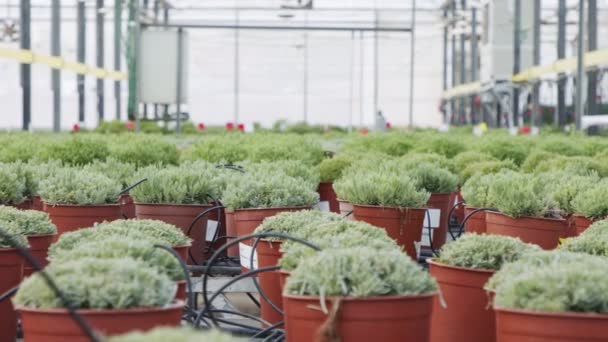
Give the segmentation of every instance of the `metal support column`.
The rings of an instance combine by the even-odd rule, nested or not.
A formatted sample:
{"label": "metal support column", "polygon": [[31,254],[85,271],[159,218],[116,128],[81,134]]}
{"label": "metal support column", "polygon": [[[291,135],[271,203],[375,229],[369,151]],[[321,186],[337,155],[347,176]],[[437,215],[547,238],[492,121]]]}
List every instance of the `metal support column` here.
{"label": "metal support column", "polygon": [[416,17],[416,12],[417,8],[416,4],[416,0],[412,0],[411,27],[410,67],[410,78],[409,111],[409,119],[408,124],[410,129],[414,129],[414,112],[413,114],[414,89],[415,51],[415,39]]}
{"label": "metal support column", "polygon": [[[514,18],[513,47],[513,74],[519,74],[521,67],[521,0],[514,0]],[[513,122],[511,122],[511,127],[519,126],[520,124],[519,96],[520,94],[517,84],[513,90],[512,108],[513,114]]]}
{"label": "metal support column", "polygon": [[[452,25],[450,33],[451,35],[451,88],[455,87],[458,83],[456,79],[456,40],[454,32],[456,27],[456,22],[455,24],[456,16],[456,4],[455,0],[452,0],[451,4],[452,8],[451,15],[450,20],[451,18]],[[452,121],[457,120],[455,99],[453,97],[450,101],[450,112]]]}
{"label": "metal support column", "polygon": [[[22,63],[20,66],[20,76],[22,91],[22,128],[25,132],[30,129],[31,119],[31,65],[27,63]],[[30,33],[31,17],[31,5],[30,0],[21,0],[20,5],[20,23],[21,27],[20,38],[20,48],[26,50],[30,50],[31,46],[31,37]]]}
{"label": "metal support column", "polygon": [[[303,122],[306,123],[308,122],[309,108],[309,62],[309,32],[305,30],[304,34],[303,55],[304,53],[303,70]],[[308,26],[308,15],[306,12],[305,17],[305,26]]]}
{"label": "metal support column", "polygon": [[[240,98],[239,100],[240,94],[240,31],[237,27],[234,30],[234,63],[233,67],[234,71],[234,101],[233,105],[234,115],[234,125],[238,125],[240,118],[240,110],[239,106]],[[235,9],[235,25],[238,27],[240,19],[239,18],[239,11]]]}
{"label": "metal support column", "polygon": [[[122,0],[115,0],[114,15],[114,69],[119,72],[121,68],[121,53],[122,21]],[[115,116],[116,120],[121,120],[121,82],[117,79],[114,83],[115,111]]]}
{"label": "metal support column", "polygon": [[578,35],[577,58],[577,66],[576,89],[575,117],[576,129],[580,130],[582,126],[582,116],[585,115],[585,92],[586,78],[584,61],[585,59],[586,44],[585,29],[585,4],[587,0],[579,0],[578,12]]}
{"label": "metal support column", "polygon": [[[442,88],[444,92],[448,89],[448,46],[447,48],[448,42],[448,26],[447,22],[448,14],[448,9],[446,4],[443,8],[443,16],[442,18],[444,23],[443,30],[443,62],[442,66],[443,70],[442,77]],[[443,119],[445,125],[449,124],[448,120],[447,109],[444,103],[444,115]]]}
{"label": "metal support column", "polygon": [[379,18],[378,17],[378,11],[375,6],[374,17],[374,28],[376,29],[374,32],[374,117],[375,118],[379,111],[379,68],[379,32],[377,31]]}
{"label": "metal support column", "polygon": [[[459,37],[459,45],[460,50],[459,52],[460,56],[459,67],[459,78],[460,84],[465,84],[467,80],[466,79],[466,71],[465,73],[466,65],[466,38],[463,30]],[[467,123],[467,118],[465,104],[465,98],[463,97],[459,99],[459,115],[461,123]],[[467,7],[466,0],[461,0],[461,8],[464,13]]]}
{"label": "metal support column", "polygon": [[[77,7],[77,61],[80,63],[85,63],[86,51],[86,25],[85,0],[78,0]],[[77,74],[78,108],[78,121],[82,124],[85,120],[85,76],[82,74]]]}
{"label": "metal support column", "polygon": [[[96,0],[96,65],[100,68],[104,69],[104,40],[105,36],[104,31],[105,15],[104,0]],[[105,83],[103,78],[98,78],[96,82],[97,102],[97,111],[99,120],[99,124],[104,121],[104,101],[105,93],[104,91]]]}
{"label": "metal support column", "polygon": [[[61,46],[60,42],[61,32],[61,15],[60,0],[52,0],[51,7],[52,5],[51,16],[51,55],[56,56],[61,56]],[[51,78],[53,97],[53,131],[58,133],[61,129],[61,74],[59,69],[52,69],[51,74]]]}
{"label": "metal support column", "polygon": [[[587,21],[588,25],[587,40],[588,44],[587,49],[589,51],[597,50],[598,41],[597,34],[597,21],[598,15],[597,0],[588,0],[588,19]],[[587,94],[587,98],[588,114],[592,115],[599,114],[597,102],[597,81],[598,75],[597,70],[590,70],[587,74],[588,79]]]}
{"label": "metal support column", "polygon": [[[566,52],[566,17],[567,11],[566,4],[566,0],[559,0],[558,5],[558,21],[557,54],[558,59],[561,59],[565,58]],[[565,99],[566,77],[563,73],[558,76],[557,96],[556,123],[560,127],[566,124],[566,106]]]}
{"label": "metal support column", "polygon": [[[540,51],[541,37],[541,17],[542,7],[541,0],[534,0],[533,29],[533,63],[535,66],[540,65],[541,59]],[[539,125],[538,115],[540,108],[539,98],[540,94],[540,81],[535,81],[533,85],[532,94],[532,102],[533,104],[531,116],[531,126],[535,127]]]}
{"label": "metal support column", "polygon": [[359,72],[359,123],[361,129],[364,125],[364,100],[365,96],[364,89],[365,55],[365,39],[364,32],[360,30],[360,56],[359,65],[360,63]]}
{"label": "metal support column", "polygon": [[350,74],[349,93],[349,121],[348,132],[352,134],[354,123],[354,91],[355,57],[356,52],[355,43],[355,31],[351,31],[351,51],[350,66],[349,70]]}
{"label": "metal support column", "polygon": [[183,28],[180,27],[178,30],[177,55],[177,66],[176,75],[177,79],[176,90],[176,105],[177,109],[176,118],[176,133],[179,134],[181,133],[181,110],[182,94],[182,90],[183,56]]}
{"label": "metal support column", "polygon": [[[470,43],[471,55],[471,75],[470,73],[471,78],[470,81],[473,82],[477,80],[478,58],[478,50],[477,27],[477,8],[472,5],[471,12],[471,39]],[[474,125],[479,121],[477,115],[476,110],[475,99],[476,95],[472,95],[470,99],[471,115],[471,120]]]}

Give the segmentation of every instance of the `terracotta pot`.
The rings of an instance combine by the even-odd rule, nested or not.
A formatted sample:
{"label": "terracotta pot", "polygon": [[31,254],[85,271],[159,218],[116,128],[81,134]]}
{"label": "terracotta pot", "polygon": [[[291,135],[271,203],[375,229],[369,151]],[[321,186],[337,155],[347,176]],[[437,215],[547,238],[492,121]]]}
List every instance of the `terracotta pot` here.
{"label": "terracotta pot", "polygon": [[[474,214],[470,217],[468,219],[465,223],[465,232],[472,233],[482,234],[486,233],[486,216],[485,211],[479,211]],[[464,207],[465,218],[469,216],[469,214],[479,208],[469,207]]]}
{"label": "terracotta pot", "polygon": [[32,201],[31,199],[27,199],[22,202],[17,204],[6,204],[9,206],[22,210],[30,210],[32,207]]}
{"label": "terracotta pot", "polygon": [[128,193],[126,194],[122,194],[119,199],[119,202],[121,206],[122,216],[128,219],[131,219],[136,217],[136,213],[135,204],[133,199]]}
{"label": "terracotta pot", "polygon": [[[46,266],[48,264],[47,255],[48,249],[51,244],[55,241],[56,234],[47,234],[43,235],[33,235],[27,236],[28,241],[30,245],[29,249],[30,253],[38,262],[42,267]],[[29,262],[25,261],[24,266],[24,276],[28,276],[35,272],[34,268]]]}
{"label": "terracotta pot", "polygon": [[[430,273],[437,281],[447,308],[441,305],[439,298],[435,298],[432,317],[431,342],[465,342],[476,341],[491,342],[495,341],[495,319],[494,312],[489,304],[489,299],[483,287],[495,271],[459,267],[446,265],[432,260],[428,260]],[[470,325],[474,322],[474,326]]]}
{"label": "terracotta pot", "polygon": [[[97,332],[106,336],[118,335],[132,331],[146,331],[159,326],[180,326],[182,310],[184,306],[184,302],[177,302],[165,308],[141,308],[117,310],[106,309],[102,310],[83,309],[77,311],[88,324]],[[38,309],[22,307],[16,307],[21,317],[24,339],[28,342],[88,342],[89,340],[65,309]]]}
{"label": "terracotta pot", "polygon": [[[190,232],[187,231],[195,218],[204,211],[212,207],[208,204],[200,205],[162,204],[135,203],[137,219],[151,219],[163,221],[178,227],[193,240],[190,252],[191,256],[187,256],[187,264],[201,264],[212,255],[212,245],[206,241],[206,233],[207,221],[214,218],[209,215],[200,219]],[[219,236],[225,235],[220,227]]]}
{"label": "terracotta pot", "polygon": [[336,194],[333,188],[333,182],[321,182],[318,187],[318,192],[320,196],[320,201],[327,201],[329,204],[329,211],[336,213],[340,213],[339,205]]}
{"label": "terracotta pot", "polygon": [[279,274],[279,280],[281,291],[282,294],[285,287],[285,285],[290,274],[290,272],[285,270],[281,270],[278,270]]}
{"label": "terracotta pot", "polygon": [[[20,283],[23,275],[23,264],[24,260],[17,250],[13,248],[2,248],[0,251],[0,295],[16,286]],[[7,300],[0,301],[0,342],[13,342],[16,340],[17,328],[17,316],[11,301]]]}
{"label": "terracotta pot", "polygon": [[188,261],[188,252],[190,249],[191,245],[189,243],[188,245],[176,246],[174,246],[172,247],[179,256],[181,257],[182,261],[186,262],[187,259]]}
{"label": "terracotta pot", "polygon": [[32,206],[31,208],[32,210],[43,211],[43,204],[42,200],[40,196],[33,196],[32,199]]}
{"label": "terracotta pot", "polygon": [[177,285],[177,289],[175,297],[176,300],[180,300],[185,302],[187,298],[187,284],[186,280],[176,281]]}
{"label": "terracotta pot", "polygon": [[432,238],[433,248],[437,250],[441,248],[446,241],[449,225],[449,219],[448,215],[454,203],[455,193],[432,193],[427,203],[428,208],[440,209],[439,227],[433,230],[433,234]]}
{"label": "terracotta pot", "polygon": [[523,342],[527,341],[540,342],[563,342],[608,341],[608,314],[582,313],[555,313],[495,308],[496,316],[497,342]]}
{"label": "terracotta pot", "polygon": [[[458,222],[462,222],[466,216],[465,210],[465,206],[463,203],[454,209],[453,214],[456,218]],[[454,205],[459,202],[461,202],[464,200],[459,189],[455,194],[454,203],[451,205]]]}
{"label": "terracotta pot", "polygon": [[572,215],[574,225],[575,235],[577,236],[584,232],[590,225],[594,223],[594,221],[589,219],[584,216],[576,214]]}
{"label": "terracotta pot", "polygon": [[56,240],[65,232],[74,231],[83,228],[93,227],[96,223],[100,223],[106,221],[113,221],[121,218],[120,204],[80,205],[68,205],[60,204],[52,205],[47,203],[43,203],[43,210],[48,213],[51,221],[56,225],[58,232]]}
{"label": "terracotta pot", "polygon": [[541,248],[549,250],[556,248],[563,233],[567,228],[567,221],[563,219],[555,219],[536,217],[527,217],[513,218],[498,212],[486,211],[486,230],[488,234],[502,235],[516,237],[520,238],[524,242],[538,244]]}
{"label": "terracotta pot", "polygon": [[352,342],[367,342],[371,341],[394,342],[412,341],[419,342],[429,342],[431,315],[435,294],[419,296],[380,296],[361,298],[339,298],[339,307],[332,316],[333,306],[336,302],[336,298],[329,298],[325,300],[329,315],[322,312],[320,306],[320,298],[315,296],[300,296],[284,294],[285,323],[288,342],[303,342],[320,341],[319,336],[326,332],[335,331],[336,340]]}
{"label": "terracotta pot", "polygon": [[388,236],[395,240],[400,247],[401,245],[412,259],[417,260],[417,255],[415,243],[421,241],[422,235],[422,228],[427,209],[409,208],[387,207],[360,205],[354,205],[354,210],[353,214],[355,219],[362,221],[386,230]]}
{"label": "terracotta pot", "polygon": [[[282,309],[282,288],[280,282],[280,276],[279,270],[274,271],[258,273],[259,284],[261,289],[265,294],[277,308]],[[274,266],[277,265],[282,255],[280,251],[281,241],[274,241],[264,240],[257,243],[256,250],[258,257],[258,267]],[[275,310],[266,300],[260,297],[261,318],[272,324],[283,321],[283,315]]]}
{"label": "terracotta pot", "polygon": [[352,203],[351,203],[347,201],[338,199],[339,211],[340,214],[348,219],[354,219],[353,211],[354,209]]}

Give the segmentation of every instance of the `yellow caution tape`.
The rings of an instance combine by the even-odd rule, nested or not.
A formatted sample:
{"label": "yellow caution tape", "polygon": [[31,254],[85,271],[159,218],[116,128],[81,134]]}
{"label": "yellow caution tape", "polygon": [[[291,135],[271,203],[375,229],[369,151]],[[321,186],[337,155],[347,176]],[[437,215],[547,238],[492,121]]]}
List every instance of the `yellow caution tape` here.
{"label": "yellow caution tape", "polygon": [[[576,71],[577,67],[577,58],[573,57],[569,58],[558,60],[550,64],[532,67],[523,71],[523,72],[517,74],[512,77],[512,81],[518,83],[526,82],[540,78],[540,77],[552,74],[569,73]],[[597,50],[586,53],[584,63],[586,69],[595,68],[604,65],[608,65],[608,49],[604,49],[602,50]]]}

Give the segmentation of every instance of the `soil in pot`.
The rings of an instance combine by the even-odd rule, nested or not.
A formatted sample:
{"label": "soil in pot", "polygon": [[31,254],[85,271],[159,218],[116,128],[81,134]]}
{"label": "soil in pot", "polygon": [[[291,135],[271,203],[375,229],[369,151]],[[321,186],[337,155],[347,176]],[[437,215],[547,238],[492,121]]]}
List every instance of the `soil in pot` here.
{"label": "soil in pot", "polygon": [[[159,326],[179,326],[184,303],[178,302],[164,308],[142,308],[118,310],[93,310],[83,309],[77,311],[90,326],[96,331],[107,336],[117,335],[136,330],[147,331]],[[16,307],[21,317],[24,339],[28,342],[88,342],[89,340],[65,309],[37,309],[21,307]]]}
{"label": "soil in pot", "polygon": [[555,313],[495,308],[496,316],[497,342],[520,342],[524,341],[545,342],[563,342],[608,341],[608,314],[582,313]]}
{"label": "soil in pot", "polygon": [[[278,309],[282,310],[282,290],[279,270],[259,273],[258,277],[260,288],[268,298]],[[281,241],[276,241],[260,240],[256,247],[256,251],[258,256],[258,267],[274,266],[277,265],[282,255],[280,251]],[[274,324],[283,321],[283,315],[273,308],[272,305],[262,298],[260,298],[260,304],[261,317],[269,323]]]}
{"label": "soil in pot", "polygon": [[50,220],[56,225],[58,233],[56,239],[63,233],[76,230],[83,228],[93,227],[96,223],[100,223],[106,221],[113,221],[122,218],[121,213],[121,208],[119,204],[85,205],[64,205],[60,204],[52,205],[47,203],[43,203],[43,210],[49,214]]}
{"label": "soil in pot", "polygon": [[437,281],[446,306],[444,307],[437,296],[434,301],[431,328],[431,342],[467,342],[476,341],[491,342],[495,341],[495,319],[494,312],[489,303],[489,298],[483,287],[494,272],[490,270],[482,270],[446,265],[433,260],[428,260],[430,273]]}
{"label": "soil in pot", "polygon": [[453,206],[455,197],[455,193],[432,193],[427,203],[428,208],[440,209],[439,227],[433,230],[433,234],[432,238],[433,248],[437,250],[441,248],[446,241],[449,224],[449,219],[448,214]]}
{"label": "soil in pot", "polygon": [[340,215],[347,218],[348,219],[354,219],[353,211],[354,209],[352,203],[348,202],[349,201],[339,200],[338,198],[339,211]]}
{"label": "soil in pot", "polygon": [[333,188],[333,182],[321,182],[318,187],[318,192],[320,196],[320,201],[324,201],[328,202],[330,211],[336,213],[340,213],[340,209],[336,194]]}
{"label": "soil in pot", "polygon": [[[193,240],[187,261],[188,264],[200,265],[212,255],[212,246],[207,240],[207,227],[208,220],[213,220],[217,221],[217,215],[215,211],[211,212],[207,216],[200,219],[189,233],[188,230],[195,218],[204,211],[212,207],[209,205],[188,205],[166,204],[157,204],[135,203],[137,218],[160,220],[178,227]],[[218,236],[225,236],[223,227],[219,227]]]}
{"label": "soil in pot", "polygon": [[325,341],[320,336],[329,337],[326,341],[367,342],[371,341],[394,342],[429,342],[431,315],[435,294],[419,296],[382,296],[359,298],[329,298],[325,301],[328,310],[327,314],[322,311],[319,297],[290,295],[284,294],[285,323],[288,342],[300,342]]}
{"label": "soil in pot", "polygon": [[[0,250],[0,295],[16,286],[20,283],[23,276],[23,264],[24,260],[17,250],[12,248],[4,248]],[[17,328],[17,315],[11,301],[7,299],[0,302],[0,342],[13,342],[16,340]]]}
{"label": "soil in pot", "polygon": [[556,248],[560,238],[566,230],[568,226],[567,220],[561,219],[556,219],[537,217],[527,217],[513,218],[498,212],[492,212],[488,211],[486,214],[486,230],[488,234],[502,235],[516,237],[520,238],[524,242],[537,244],[542,248],[548,250]]}
{"label": "soil in pot", "polygon": [[[33,235],[27,236],[28,241],[30,245],[30,252],[42,267],[46,266],[48,264],[47,255],[48,249],[50,245],[54,242],[57,234],[47,234],[43,235]],[[24,266],[24,276],[28,276],[35,272],[34,268],[29,262],[25,261]]]}
{"label": "soil in pot", "polygon": [[[486,233],[486,216],[485,211],[479,211],[469,217],[465,223],[465,232],[472,233],[482,234]],[[467,217],[474,211],[479,208],[467,207],[464,208],[465,217]]]}
{"label": "soil in pot", "polygon": [[417,252],[415,243],[419,242],[422,237],[422,228],[427,209],[411,208],[385,207],[361,205],[354,205],[354,210],[353,214],[356,220],[366,222],[377,227],[384,228],[388,236],[395,240],[400,247],[401,245],[412,259],[417,260]]}

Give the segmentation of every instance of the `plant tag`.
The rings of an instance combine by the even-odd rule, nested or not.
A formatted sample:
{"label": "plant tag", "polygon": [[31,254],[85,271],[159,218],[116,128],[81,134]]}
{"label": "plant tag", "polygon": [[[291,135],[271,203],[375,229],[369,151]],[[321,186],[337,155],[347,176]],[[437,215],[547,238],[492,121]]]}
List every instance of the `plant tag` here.
{"label": "plant tag", "polygon": [[[423,225],[423,229],[429,228],[435,229],[439,227],[440,223],[441,210],[439,209],[434,209],[430,208],[426,210],[428,214],[425,217]],[[430,217],[430,222],[429,220]]]}
{"label": "plant tag", "polygon": [[315,206],[317,210],[324,212],[330,212],[330,206],[328,201],[322,201],[316,204],[318,205]]}
{"label": "plant tag", "polygon": [[218,225],[218,221],[213,220],[209,220],[207,221],[206,234],[206,241],[213,241],[215,237],[217,231]]}
{"label": "plant tag", "polygon": [[[242,267],[249,269],[251,266],[251,256],[253,248],[253,247],[245,244],[241,242],[239,245],[240,263]],[[254,255],[253,265],[254,269],[258,269],[257,251]]]}
{"label": "plant tag", "polygon": [[420,257],[420,253],[422,245],[422,241],[417,241],[419,242],[414,242],[416,253],[417,261]]}

